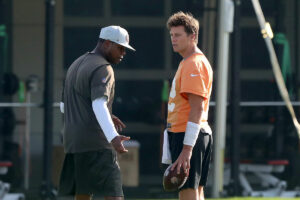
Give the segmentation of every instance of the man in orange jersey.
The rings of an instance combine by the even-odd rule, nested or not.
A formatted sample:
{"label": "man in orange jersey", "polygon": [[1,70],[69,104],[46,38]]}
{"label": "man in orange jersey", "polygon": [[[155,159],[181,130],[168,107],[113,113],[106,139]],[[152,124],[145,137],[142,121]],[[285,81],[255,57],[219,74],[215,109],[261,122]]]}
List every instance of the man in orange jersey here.
{"label": "man in orange jersey", "polygon": [[184,186],[179,189],[179,196],[180,200],[204,200],[204,191],[203,189],[206,184],[211,156],[212,142],[212,132],[207,122],[209,106],[209,102],[211,94],[213,77],[213,71],[207,59],[197,46],[198,41],[199,23],[191,14],[179,12],[172,15],[167,22],[167,28],[169,29],[173,50],[181,55],[183,58],[179,65],[175,76],[173,80],[169,98],[168,107],[167,129],[172,163],[173,163],[171,170],[175,170],[179,173],[181,168],[190,173]]}

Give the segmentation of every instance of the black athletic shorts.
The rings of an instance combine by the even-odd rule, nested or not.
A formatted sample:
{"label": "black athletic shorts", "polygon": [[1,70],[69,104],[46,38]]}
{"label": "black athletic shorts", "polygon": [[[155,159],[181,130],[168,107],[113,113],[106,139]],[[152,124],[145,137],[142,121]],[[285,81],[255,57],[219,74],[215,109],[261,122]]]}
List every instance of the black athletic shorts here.
{"label": "black athletic shorts", "polygon": [[[199,134],[195,145],[193,149],[192,156],[190,161],[190,165],[189,176],[186,182],[180,190],[190,188],[196,189],[200,186],[205,186],[207,181],[211,157],[212,147],[212,135],[205,132],[201,129]],[[172,164],[176,161],[182,150],[183,146],[183,142],[185,134],[184,132],[176,133],[168,132],[169,141],[171,154],[172,158]]]}
{"label": "black athletic shorts", "polygon": [[111,149],[104,149],[106,150],[93,151],[89,152],[77,153],[68,153],[66,154],[61,174],[59,188],[58,192],[59,196],[66,196],[78,194],[85,194],[102,197],[107,196],[118,197],[123,196],[122,183],[119,165],[118,166],[116,152]]}

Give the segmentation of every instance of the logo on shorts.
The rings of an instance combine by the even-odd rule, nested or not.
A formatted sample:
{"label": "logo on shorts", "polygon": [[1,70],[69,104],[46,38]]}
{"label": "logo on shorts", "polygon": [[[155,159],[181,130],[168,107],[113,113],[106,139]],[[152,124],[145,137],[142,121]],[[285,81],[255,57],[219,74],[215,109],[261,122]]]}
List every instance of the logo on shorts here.
{"label": "logo on shorts", "polygon": [[101,82],[105,84],[107,82],[107,78],[105,77],[106,78],[102,78]]}

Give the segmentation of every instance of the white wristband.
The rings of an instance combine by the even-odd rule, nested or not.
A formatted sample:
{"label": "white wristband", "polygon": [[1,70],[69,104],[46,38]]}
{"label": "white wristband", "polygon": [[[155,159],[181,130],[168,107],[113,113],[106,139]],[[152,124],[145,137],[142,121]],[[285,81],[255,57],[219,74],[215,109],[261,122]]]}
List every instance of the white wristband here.
{"label": "white wristband", "polygon": [[194,147],[195,144],[197,140],[199,132],[200,132],[201,127],[200,125],[193,122],[188,122],[187,125],[185,133],[185,135],[183,143],[184,145],[188,145]]}

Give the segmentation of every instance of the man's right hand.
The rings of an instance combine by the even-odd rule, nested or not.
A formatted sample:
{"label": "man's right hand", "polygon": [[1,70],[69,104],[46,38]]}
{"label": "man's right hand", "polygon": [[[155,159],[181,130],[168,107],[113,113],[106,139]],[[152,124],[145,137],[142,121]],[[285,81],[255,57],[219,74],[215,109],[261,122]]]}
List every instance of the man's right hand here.
{"label": "man's right hand", "polygon": [[172,172],[176,167],[177,173],[178,174],[180,174],[180,168],[182,167],[185,172],[188,173],[190,168],[190,161],[192,154],[193,147],[188,145],[184,145],[182,150],[179,156],[172,166],[171,169]]}
{"label": "man's right hand", "polygon": [[124,153],[128,152],[128,150],[124,148],[126,147],[123,146],[123,141],[131,140],[129,139],[131,138],[126,136],[120,135],[116,136],[111,142],[111,143],[115,150],[119,153]]}

